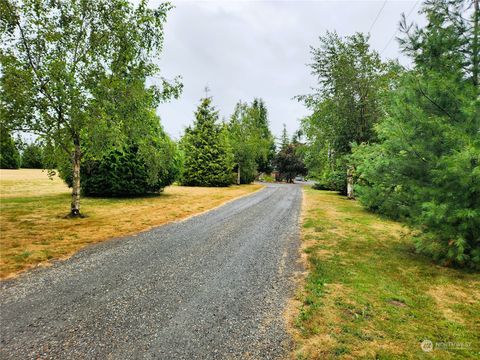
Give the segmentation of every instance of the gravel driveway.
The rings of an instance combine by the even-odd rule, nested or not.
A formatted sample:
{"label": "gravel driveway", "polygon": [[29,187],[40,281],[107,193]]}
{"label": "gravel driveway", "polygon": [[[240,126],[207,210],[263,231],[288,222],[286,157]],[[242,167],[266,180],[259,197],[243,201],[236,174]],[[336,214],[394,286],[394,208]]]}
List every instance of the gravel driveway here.
{"label": "gravel driveway", "polygon": [[301,187],[297,185],[268,185],[265,189],[206,213],[178,223],[173,223],[136,235],[113,240],[89,247],[66,261],[58,262],[52,267],[31,271],[16,279],[0,283],[1,322],[0,359],[30,359],[43,358],[66,359],[129,359],[133,358],[162,359],[271,359],[285,357],[291,348],[291,340],[286,332],[283,313],[288,298],[294,290],[293,275],[302,268],[298,260],[299,236],[298,220],[301,206]]}

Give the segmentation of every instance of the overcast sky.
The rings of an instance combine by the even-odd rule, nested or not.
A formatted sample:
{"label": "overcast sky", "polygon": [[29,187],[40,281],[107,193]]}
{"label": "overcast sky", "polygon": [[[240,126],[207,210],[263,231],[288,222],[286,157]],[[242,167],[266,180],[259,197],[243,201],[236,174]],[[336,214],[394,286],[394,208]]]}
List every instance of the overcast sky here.
{"label": "overcast sky", "polygon": [[[280,135],[284,122],[290,134],[298,128],[300,119],[308,113],[304,106],[291,98],[296,95],[309,93],[315,82],[306,64],[310,63],[310,46],[318,46],[318,37],[328,31],[336,30],[342,37],[357,32],[371,32],[370,45],[381,53],[382,58],[396,58],[400,56],[397,40],[391,38],[397,33],[401,13],[411,13],[409,20],[423,22],[418,12],[422,3],[415,1],[380,1],[173,1],[175,8],[169,13],[165,30],[164,50],[160,61],[162,76],[172,79],[177,75],[182,75],[184,88],[180,99],[162,105],[157,109],[165,129],[173,138],[179,138],[187,125],[192,123],[199,99],[205,96],[204,86],[211,88],[209,94],[222,117],[228,118],[238,100],[251,101],[255,97],[264,98],[268,109],[271,128],[275,135]],[[158,2],[150,1],[153,6]]]}

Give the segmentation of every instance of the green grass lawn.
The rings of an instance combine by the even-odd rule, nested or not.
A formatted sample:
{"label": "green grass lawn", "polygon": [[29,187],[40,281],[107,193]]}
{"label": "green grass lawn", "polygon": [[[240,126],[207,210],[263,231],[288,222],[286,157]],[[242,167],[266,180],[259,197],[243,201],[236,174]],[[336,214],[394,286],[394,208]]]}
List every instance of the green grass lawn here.
{"label": "green grass lawn", "polygon": [[[355,359],[417,359],[421,358],[450,359],[467,359],[480,358],[480,274],[458,269],[440,267],[424,256],[416,254],[407,229],[395,222],[387,220],[363,210],[357,202],[348,200],[333,193],[305,188],[303,211],[303,250],[308,266],[309,272],[294,304],[296,310],[290,320],[298,346],[293,356],[298,359],[325,359],[332,358]],[[421,342],[429,339],[433,345],[433,350],[428,352],[422,351]]]}

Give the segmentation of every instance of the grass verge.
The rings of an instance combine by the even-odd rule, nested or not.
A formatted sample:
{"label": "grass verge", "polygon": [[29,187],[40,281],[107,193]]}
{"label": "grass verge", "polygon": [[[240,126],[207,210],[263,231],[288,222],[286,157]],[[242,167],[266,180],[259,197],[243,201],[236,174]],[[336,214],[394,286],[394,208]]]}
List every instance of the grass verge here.
{"label": "grass verge", "polygon": [[59,178],[49,180],[46,174],[40,170],[25,170],[0,170],[0,278],[12,277],[24,270],[40,264],[47,264],[50,260],[67,258],[86,245],[103,241],[109,238],[131,234],[173,221],[180,220],[216,207],[231,200],[258,190],[262,186],[256,185],[233,186],[226,188],[205,188],[170,186],[160,195],[140,198],[81,198],[81,210],[88,217],[81,219],[64,218],[69,209],[70,195],[69,190]]}
{"label": "grass verge", "polygon": [[434,264],[429,259],[415,253],[407,229],[396,223],[364,211],[357,202],[347,200],[333,193],[305,188],[302,219],[303,255],[307,263],[308,272],[292,306],[295,310],[289,318],[297,347],[292,357],[299,359],[420,359],[424,358],[447,359],[471,359],[480,357],[480,275],[461,270],[441,267]]}

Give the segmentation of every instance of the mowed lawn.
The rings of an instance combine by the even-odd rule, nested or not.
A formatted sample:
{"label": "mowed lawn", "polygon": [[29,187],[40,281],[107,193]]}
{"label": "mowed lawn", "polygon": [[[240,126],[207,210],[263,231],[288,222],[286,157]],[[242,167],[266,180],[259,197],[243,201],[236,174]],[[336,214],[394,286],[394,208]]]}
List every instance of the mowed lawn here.
{"label": "mowed lawn", "polygon": [[[463,270],[440,267],[427,258],[416,254],[407,230],[397,223],[364,211],[357,202],[348,200],[333,193],[306,188],[304,192],[303,215],[303,250],[309,272],[293,306],[294,311],[290,318],[294,336],[298,345],[293,357],[299,359],[430,359],[480,359],[480,274]],[[424,348],[428,350],[431,341],[432,351],[423,351],[421,345],[425,339]]]}
{"label": "mowed lawn", "polygon": [[57,177],[51,181],[43,170],[20,169],[22,170],[0,170],[0,278],[11,277],[23,270],[39,264],[46,264],[50,260],[69,257],[84,246],[114,237],[131,234],[159,225],[184,218],[216,207],[225,202],[258,190],[261,185],[251,185],[233,186],[226,188],[202,188],[173,186],[167,187],[161,195],[138,198],[121,198],[117,199],[97,198],[81,198],[81,211],[88,217],[80,219],[64,218],[69,211],[70,197],[70,189]]}

